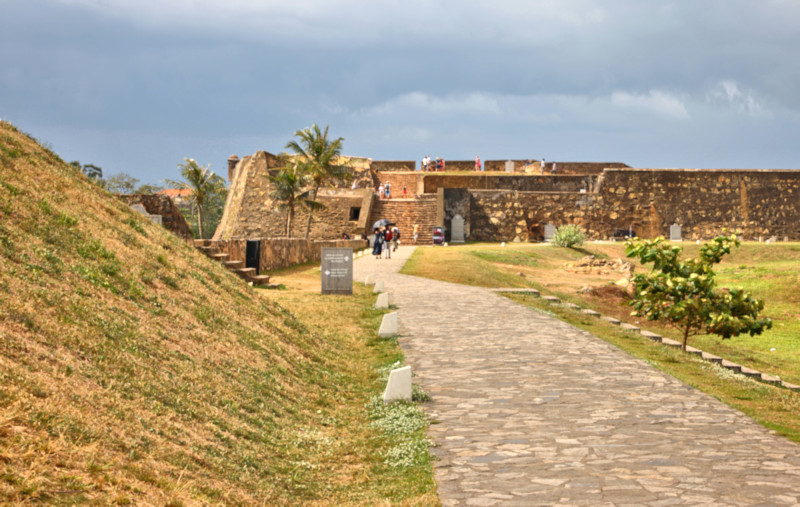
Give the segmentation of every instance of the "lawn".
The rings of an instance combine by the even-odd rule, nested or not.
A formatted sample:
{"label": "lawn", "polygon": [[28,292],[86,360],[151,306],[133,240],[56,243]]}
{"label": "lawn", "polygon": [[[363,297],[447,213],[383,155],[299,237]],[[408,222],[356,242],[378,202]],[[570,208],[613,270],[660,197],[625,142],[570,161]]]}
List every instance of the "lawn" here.
{"label": "lawn", "polygon": [[[623,280],[628,273],[613,267],[579,267],[580,260],[590,255],[602,260],[625,260],[623,243],[588,243],[580,249],[566,249],[544,244],[508,244],[476,243],[459,246],[419,248],[403,269],[403,273],[446,281],[486,287],[536,288],[540,291],[620,319],[677,340],[681,336],[676,330],[632,316]],[[690,336],[689,345],[800,385],[800,305],[800,294],[795,288],[800,278],[800,246],[796,243],[763,244],[745,243],[718,266],[718,285],[722,287],[741,287],[766,301],[764,313],[774,320],[774,327],[760,336],[741,336],[725,340],[712,336]],[[758,383],[697,360],[595,319],[585,317],[562,306],[551,306],[537,298],[518,295],[510,297],[524,304],[554,313],[560,318],[587,330],[688,383],[747,413],[766,425],[800,442],[800,394]],[[684,244],[684,255],[697,255],[699,245]],[[640,273],[642,266],[634,263],[634,269]]]}

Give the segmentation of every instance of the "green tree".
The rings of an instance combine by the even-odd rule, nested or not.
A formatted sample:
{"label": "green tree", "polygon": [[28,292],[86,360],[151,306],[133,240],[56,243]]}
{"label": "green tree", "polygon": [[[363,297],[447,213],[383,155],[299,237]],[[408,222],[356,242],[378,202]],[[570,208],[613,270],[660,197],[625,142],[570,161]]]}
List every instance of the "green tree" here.
{"label": "green tree", "polygon": [[681,331],[683,335],[682,347],[685,351],[689,335],[706,334],[716,334],[724,339],[744,333],[758,335],[773,326],[770,318],[758,318],[764,306],[764,301],[751,298],[748,293],[737,289],[717,289],[713,267],[740,242],[735,235],[718,237],[701,247],[698,259],[680,260],[682,248],[668,244],[662,237],[651,240],[629,240],[626,246],[626,255],[630,258],[638,258],[642,264],[653,264],[650,273],[636,275],[633,280],[635,290],[634,299],[629,303],[635,308],[633,315],[643,316],[652,321],[661,321]]}
{"label": "green tree", "polygon": [[102,168],[93,164],[88,164],[82,165],[78,160],[68,163],[78,171],[82,172],[89,178],[96,181],[100,181],[103,179],[103,175]]}
{"label": "green tree", "polygon": [[[296,131],[294,135],[299,139],[288,142],[286,148],[308,163],[308,176],[311,182],[312,188],[309,199],[315,202],[320,187],[324,184],[335,179],[347,180],[350,175],[347,167],[337,163],[341,154],[343,138],[329,139],[328,135],[329,129],[328,125],[323,132],[315,123],[312,127]],[[313,209],[309,209],[305,235],[305,239],[309,237]],[[316,209],[321,208],[321,204],[317,203]]]}
{"label": "green tree", "polygon": [[210,166],[201,166],[194,159],[184,158],[184,164],[178,164],[184,181],[170,180],[164,180],[168,184],[177,188],[183,188],[191,190],[192,194],[188,200],[193,207],[197,214],[198,236],[204,239],[204,221],[208,204],[226,192],[225,180],[210,170]]}
{"label": "green tree", "polygon": [[269,179],[272,185],[271,197],[279,202],[279,208],[287,210],[286,233],[287,238],[291,237],[291,231],[296,207],[300,206],[310,210],[317,209],[322,206],[311,198],[311,190],[307,188],[310,180],[310,163],[305,160],[295,159],[291,161],[287,160],[287,165],[273,175],[269,175]]}
{"label": "green tree", "polygon": [[136,194],[155,194],[164,189],[164,187],[156,184],[147,183],[139,186],[135,191]]}
{"label": "green tree", "polygon": [[138,179],[124,172],[120,172],[110,176],[105,181],[105,188],[112,193],[127,194],[133,194],[138,185],[139,181]]}

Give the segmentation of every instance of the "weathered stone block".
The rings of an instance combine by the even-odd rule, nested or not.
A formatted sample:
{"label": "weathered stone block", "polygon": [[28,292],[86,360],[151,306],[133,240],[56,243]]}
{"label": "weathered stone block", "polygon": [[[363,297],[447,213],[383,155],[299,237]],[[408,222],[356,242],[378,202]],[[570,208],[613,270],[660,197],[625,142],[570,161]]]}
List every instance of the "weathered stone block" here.
{"label": "weathered stone block", "polygon": [[398,316],[397,312],[393,312],[383,316],[383,317],[379,331],[379,337],[385,338],[392,337],[398,334]]}
{"label": "weathered stone block", "polygon": [[412,373],[410,365],[401,368],[392,370],[390,373],[386,388],[383,395],[383,399],[384,403],[389,403],[395,401],[411,401],[412,397]]}
{"label": "weathered stone block", "polygon": [[375,305],[375,309],[389,309],[389,293],[383,292],[378,295]]}

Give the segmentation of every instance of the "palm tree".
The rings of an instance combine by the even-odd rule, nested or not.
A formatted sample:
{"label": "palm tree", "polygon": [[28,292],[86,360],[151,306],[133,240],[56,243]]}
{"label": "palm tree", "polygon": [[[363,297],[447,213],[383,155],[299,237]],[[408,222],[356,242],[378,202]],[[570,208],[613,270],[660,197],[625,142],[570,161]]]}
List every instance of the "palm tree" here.
{"label": "palm tree", "polygon": [[[294,135],[298,140],[287,143],[286,148],[308,163],[309,176],[312,186],[310,200],[315,201],[320,187],[329,180],[335,178],[346,180],[350,176],[346,166],[337,164],[341,153],[343,138],[340,137],[334,140],[328,139],[328,126],[322,131],[315,123],[312,127],[296,131]],[[305,239],[309,237],[313,208],[310,207],[306,226]]]}
{"label": "palm tree", "polygon": [[269,196],[279,202],[279,209],[287,209],[286,234],[287,239],[291,237],[291,230],[296,206],[299,205],[309,210],[317,209],[322,206],[310,198],[311,191],[307,188],[310,172],[310,164],[306,161],[294,159],[276,173],[268,175],[273,188]]}
{"label": "palm tree", "polygon": [[204,211],[207,202],[226,189],[224,179],[214,173],[210,170],[210,166],[200,166],[194,159],[184,158],[185,162],[177,165],[181,170],[184,181],[168,180],[164,180],[170,185],[178,188],[189,189],[192,193],[188,201],[196,207],[198,219],[198,229],[199,237],[203,238]]}

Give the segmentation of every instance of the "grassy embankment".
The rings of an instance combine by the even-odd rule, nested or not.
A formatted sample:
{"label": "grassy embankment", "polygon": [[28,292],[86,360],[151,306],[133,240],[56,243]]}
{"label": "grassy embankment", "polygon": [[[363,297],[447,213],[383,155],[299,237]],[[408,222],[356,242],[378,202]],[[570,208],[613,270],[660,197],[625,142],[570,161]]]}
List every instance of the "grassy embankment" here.
{"label": "grassy embankment", "polygon": [[[504,248],[497,244],[472,244],[454,247],[418,249],[403,269],[404,273],[452,282],[488,287],[533,287],[540,291],[620,319],[677,340],[681,337],[676,330],[631,316],[622,288],[612,285],[624,275],[618,272],[582,272],[568,267],[586,255],[594,255],[598,258],[624,258],[624,244],[587,244],[580,251],[544,245],[510,245]],[[774,328],[757,337],[742,336],[726,340],[711,336],[690,337],[690,345],[752,368],[774,375],[800,385],[800,327],[800,293],[796,289],[800,276],[800,245],[795,243],[763,244],[745,243],[718,266],[718,286],[743,287],[766,301],[765,314],[774,319]],[[560,305],[552,305],[532,296],[508,295],[513,299],[587,330],[693,386],[748,414],[763,424],[800,443],[800,393],[759,383],[661,345],[595,318],[585,316]],[[685,243],[685,255],[696,255],[699,245]]]}
{"label": "grassy embankment", "polygon": [[414,423],[406,432],[397,431],[396,414],[373,402],[382,389],[380,369],[403,358],[395,342],[375,339],[381,313],[370,309],[374,297],[360,286],[353,297],[323,297],[309,290],[256,291],[185,243],[132,211],[11,125],[0,122],[0,503],[190,504],[205,503],[281,504],[402,503],[436,503],[436,498],[424,436],[424,423],[412,406],[400,411]]}

